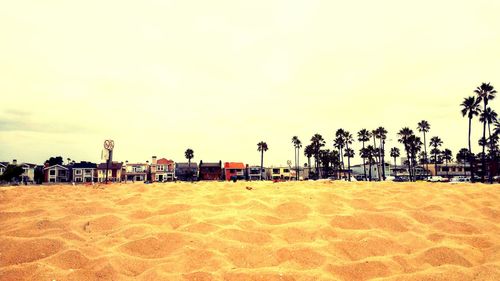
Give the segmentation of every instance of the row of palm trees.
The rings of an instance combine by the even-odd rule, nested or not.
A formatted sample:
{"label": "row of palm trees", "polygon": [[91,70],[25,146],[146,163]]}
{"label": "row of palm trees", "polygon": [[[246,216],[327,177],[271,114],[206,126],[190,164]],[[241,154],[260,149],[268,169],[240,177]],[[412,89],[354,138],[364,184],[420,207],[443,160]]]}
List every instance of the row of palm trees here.
{"label": "row of palm trees", "polygon": [[[463,163],[465,169],[466,163],[470,163],[472,176],[474,177],[474,162],[477,157],[472,153],[471,142],[471,134],[472,120],[475,116],[479,116],[479,120],[483,126],[483,133],[479,143],[483,151],[477,156],[481,159],[483,170],[485,170],[487,157],[497,162],[498,156],[498,144],[500,133],[500,127],[496,112],[488,106],[489,102],[495,98],[496,91],[490,83],[482,83],[474,92],[476,96],[466,97],[462,103],[462,115],[468,118],[469,123],[468,132],[468,149],[464,148],[460,149],[456,156],[457,161]],[[441,149],[443,142],[438,136],[433,136],[429,143],[430,160],[427,151],[427,135],[430,131],[430,122],[423,120],[417,123],[416,129],[423,135],[423,140],[408,127],[403,128],[397,132],[398,142],[402,144],[406,157],[405,164],[411,181],[417,180],[419,171],[418,165],[424,166],[424,176],[427,176],[429,163],[433,163],[435,172],[439,164],[445,163],[447,167],[449,162],[453,160],[453,152],[449,149]],[[337,173],[337,177],[341,177],[347,171],[349,181],[351,177],[351,159],[356,155],[352,147],[354,140],[353,135],[345,129],[337,129],[332,145],[334,149],[324,149],[326,142],[322,135],[316,133],[310,138],[310,143],[304,147],[304,154],[308,160],[307,166],[311,169],[311,158],[314,158],[314,176],[318,178],[329,175],[332,167]],[[373,180],[372,167],[377,166],[377,180],[386,180],[385,157],[385,144],[388,132],[384,127],[379,127],[373,130],[363,129],[357,132],[357,140],[362,144],[359,154],[363,161],[364,180]],[[297,180],[299,175],[299,159],[302,143],[297,136],[292,136],[292,142],[294,149],[294,155]],[[261,154],[261,170],[263,167],[263,155],[268,149],[268,144],[261,140],[258,144],[258,150]],[[401,154],[399,147],[391,147],[390,155],[394,160],[394,166],[397,166],[396,160]],[[480,175],[483,182],[485,178],[485,171]],[[489,151],[489,157],[485,152],[487,146]],[[491,132],[491,123],[496,127]],[[488,128],[488,138],[486,138],[486,128]],[[347,157],[347,170],[344,161]],[[490,168],[490,181],[493,174]],[[369,166],[367,175],[366,165]]]}
{"label": "row of palm trees", "polygon": [[[500,133],[500,127],[497,114],[489,105],[489,102],[495,98],[497,93],[493,86],[489,83],[483,83],[474,90],[475,96],[466,97],[461,104],[462,108],[461,112],[463,116],[468,118],[468,153],[467,158],[472,167],[471,172],[474,173],[474,164],[476,159],[471,147],[471,140],[472,120],[474,117],[479,116],[479,120],[483,126],[482,136],[477,143],[482,147],[482,151],[479,155],[482,166],[481,181],[485,182],[486,158],[487,156],[485,152],[487,146],[489,150],[489,157],[495,161],[498,159],[498,141]],[[491,131],[491,124],[495,124],[495,129],[492,135]],[[486,128],[488,128],[488,138],[486,138]],[[490,181],[492,181],[492,173],[490,169]]]}

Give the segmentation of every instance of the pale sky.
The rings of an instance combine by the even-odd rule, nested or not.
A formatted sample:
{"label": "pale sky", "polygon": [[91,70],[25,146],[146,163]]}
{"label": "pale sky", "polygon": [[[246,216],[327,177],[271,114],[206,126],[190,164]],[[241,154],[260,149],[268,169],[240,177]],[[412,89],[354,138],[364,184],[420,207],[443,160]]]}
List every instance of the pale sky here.
{"label": "pale sky", "polygon": [[[458,149],[467,146],[467,119],[461,117],[459,103],[483,82],[490,82],[500,90],[500,0],[350,1],[327,0],[323,1],[186,1],[106,1],[21,0],[0,2],[0,161],[41,162],[53,155],[78,160],[99,161],[103,141],[108,138],[115,139],[115,160],[136,162],[150,160],[152,155],[183,161],[186,148],[194,149],[195,161],[234,161],[256,164],[261,163],[256,144],[263,139],[271,148],[265,155],[265,165],[279,165],[293,159],[292,136],[297,135],[306,144],[314,133],[322,133],[330,149],[335,131],[341,127],[355,133],[360,129],[384,126],[389,132],[387,147],[397,145],[396,131],[407,125],[415,130],[418,121],[425,119],[431,123],[430,137],[438,134],[455,155]],[[482,128],[477,119],[473,124],[473,144],[477,143]],[[497,111],[499,101],[495,100],[492,104]]]}

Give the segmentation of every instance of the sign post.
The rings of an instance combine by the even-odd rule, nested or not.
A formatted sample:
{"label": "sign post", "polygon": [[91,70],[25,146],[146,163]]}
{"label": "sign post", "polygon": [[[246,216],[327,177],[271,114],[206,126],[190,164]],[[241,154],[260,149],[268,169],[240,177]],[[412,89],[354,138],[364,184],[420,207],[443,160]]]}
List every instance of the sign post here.
{"label": "sign post", "polygon": [[106,185],[108,182],[108,174],[110,161],[112,164],[112,155],[114,147],[114,141],[112,140],[105,140],[104,145],[104,149],[105,149],[107,153],[105,154],[106,156],[106,175],[105,179]]}

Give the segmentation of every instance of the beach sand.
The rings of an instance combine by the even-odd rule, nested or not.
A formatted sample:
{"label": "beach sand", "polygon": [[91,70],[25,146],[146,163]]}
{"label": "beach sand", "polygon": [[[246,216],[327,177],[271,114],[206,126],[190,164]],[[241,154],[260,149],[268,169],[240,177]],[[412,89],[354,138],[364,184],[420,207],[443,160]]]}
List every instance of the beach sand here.
{"label": "beach sand", "polygon": [[500,280],[500,185],[405,183],[355,183],[319,181],[288,183],[253,182],[222,183],[218,182],[147,184],[140,183],[74,187],[69,185],[0,188],[0,280],[242,280],[378,280]]}

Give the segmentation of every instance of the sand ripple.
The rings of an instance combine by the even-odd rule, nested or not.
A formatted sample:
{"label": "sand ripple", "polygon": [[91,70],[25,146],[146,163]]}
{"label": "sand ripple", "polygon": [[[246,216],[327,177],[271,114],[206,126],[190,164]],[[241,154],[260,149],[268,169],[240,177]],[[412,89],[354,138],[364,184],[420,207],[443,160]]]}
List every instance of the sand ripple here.
{"label": "sand ripple", "polygon": [[500,280],[500,185],[401,183],[356,183],[324,182],[276,183],[256,182],[220,183],[202,182],[169,184],[115,184],[98,188],[63,186],[0,188],[0,280],[174,280],[281,281],[346,280],[353,281],[440,280]]}

